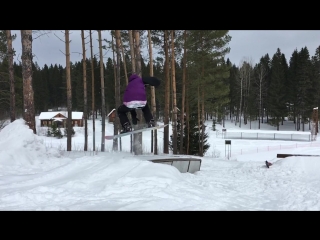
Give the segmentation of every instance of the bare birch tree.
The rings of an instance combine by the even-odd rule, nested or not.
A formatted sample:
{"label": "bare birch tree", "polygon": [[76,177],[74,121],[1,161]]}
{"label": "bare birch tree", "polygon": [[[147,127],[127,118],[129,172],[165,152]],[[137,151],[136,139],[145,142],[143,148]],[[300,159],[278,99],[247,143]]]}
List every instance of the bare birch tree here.
{"label": "bare birch tree", "polygon": [[33,59],[32,50],[32,30],[21,30],[22,53],[21,57],[22,61],[22,66],[23,88],[23,93],[24,115],[24,119],[28,125],[30,129],[32,129],[34,134],[36,134],[35,114],[34,101],[34,93],[32,83],[32,73],[33,75],[32,66],[32,57]]}
{"label": "bare birch tree", "polygon": [[14,77],[13,58],[13,54],[14,54],[12,46],[12,39],[11,30],[6,30],[7,46],[7,54],[9,70],[10,91],[10,120],[11,122],[15,121],[16,117],[15,112],[15,81]]}

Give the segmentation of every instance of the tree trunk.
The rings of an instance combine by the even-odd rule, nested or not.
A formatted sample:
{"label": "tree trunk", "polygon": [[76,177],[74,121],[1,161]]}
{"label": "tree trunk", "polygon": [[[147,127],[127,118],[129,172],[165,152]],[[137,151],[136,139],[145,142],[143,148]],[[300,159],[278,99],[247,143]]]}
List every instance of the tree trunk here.
{"label": "tree trunk", "polygon": [[[200,124],[199,127],[200,141],[200,149],[199,156],[203,156],[203,146],[205,130],[204,128],[205,118],[204,101],[205,96],[204,93],[204,85],[202,81],[201,84],[201,99],[200,97],[201,105]],[[204,66],[202,66],[202,71],[204,77]],[[203,82],[203,77],[202,80]],[[200,127],[201,125],[201,129]]]}
{"label": "tree trunk", "polygon": [[[135,55],[134,47],[133,36],[133,30],[128,30],[129,40],[130,47],[131,61],[132,69],[131,73],[136,73]],[[130,151],[132,154],[133,150],[133,136],[131,133],[130,138]]]}
{"label": "tree trunk", "polygon": [[105,150],[105,115],[106,117],[105,108],[105,95],[104,76],[104,65],[103,60],[102,45],[101,30],[98,30],[99,45],[100,65],[100,71],[101,89],[101,99],[102,103],[101,108],[102,124],[101,147],[101,151],[104,152]]}
{"label": "tree trunk", "polygon": [[[121,106],[119,105],[121,104],[117,105],[117,69],[117,64],[115,58],[115,50],[114,37],[113,33],[111,33],[112,37],[112,47],[113,61],[114,69],[113,67],[114,75],[115,97],[116,103],[115,101],[116,107]],[[119,120],[117,117],[113,123],[114,127],[114,135],[117,135],[119,132],[118,124]],[[113,151],[118,151],[118,139],[113,139]],[[120,144],[121,142],[121,138],[119,138]],[[120,146],[120,151],[122,150],[121,147],[121,143]]]}
{"label": "tree trunk", "polygon": [[32,83],[32,57],[33,59],[32,52],[32,30],[21,30],[22,53],[21,60],[22,58],[22,66],[23,88],[23,93],[24,115],[24,119],[28,125],[30,129],[32,129],[34,134],[36,134],[35,114],[34,103],[34,93]]}
{"label": "tree trunk", "polygon": [[[164,30],[164,40],[165,60],[165,100],[164,119],[164,124],[169,124],[170,100],[170,84],[169,65],[169,55],[168,36],[168,30]],[[169,127],[167,127],[163,129],[164,134],[163,141],[164,143],[163,152],[168,154],[169,152]]]}
{"label": "tree trunk", "polygon": [[[126,63],[126,59],[124,51],[124,49],[121,37],[121,32],[119,32],[120,43],[122,52],[123,63],[124,67],[125,77],[126,85],[128,85],[128,76]],[[130,135],[130,150],[132,153],[132,135]],[[121,97],[119,92],[119,104],[121,104]],[[121,137],[120,140],[120,151],[122,150],[121,145]],[[119,118],[118,120],[118,125],[120,128]]]}
{"label": "tree trunk", "polygon": [[[189,118],[190,114],[190,106],[189,101],[186,101],[186,122],[187,134],[186,132],[187,137],[186,144],[187,142],[186,148],[186,152],[184,152],[188,155],[189,154],[190,144],[190,121],[189,123],[190,116]],[[186,99],[189,99],[189,88],[190,87],[186,88]],[[189,87],[189,73],[188,75],[186,71],[186,77],[187,75],[186,82],[188,85]]]}
{"label": "tree trunk", "polygon": [[[133,34],[134,40],[135,57],[136,69],[136,74],[141,77],[142,77],[141,64],[140,42],[140,35],[138,30],[133,30],[134,36]],[[135,155],[141,155],[142,153],[142,133],[136,133],[138,134],[134,134],[134,151]],[[142,112],[140,109],[138,112],[137,110],[137,117],[141,120],[143,119]],[[141,129],[141,126],[137,125],[136,129]]]}
{"label": "tree trunk", "polygon": [[[116,46],[116,53],[117,59],[116,64],[116,82],[115,86],[116,92],[115,96],[116,106],[120,106],[120,76],[120,69],[121,53],[120,55],[121,39],[120,30],[115,30]],[[119,119],[120,118],[117,118],[116,121],[118,130],[120,126]],[[122,149],[122,147],[120,143],[120,152]],[[120,140],[121,142],[121,137]]]}
{"label": "tree trunk", "polygon": [[180,114],[181,121],[180,138],[180,154],[184,154],[183,149],[183,142],[184,128],[185,104],[186,86],[186,61],[187,57],[186,44],[187,34],[187,30],[184,30],[184,47],[183,60],[183,64],[182,69],[183,67],[182,78],[182,102]]}
{"label": "tree trunk", "polygon": [[201,105],[202,109],[201,107],[201,124],[200,122],[201,126],[201,147],[200,156],[203,156],[204,151],[203,146],[204,148],[204,142],[205,126],[205,110],[204,105],[205,99],[204,86],[202,82],[202,94],[201,101],[202,99]]}
{"label": "tree trunk", "polygon": [[91,63],[92,81],[92,112],[93,130],[93,151],[95,151],[95,105],[94,98],[95,100],[94,93],[94,71],[93,54],[92,36],[92,30],[90,30],[90,43],[91,59]]}
{"label": "tree trunk", "polygon": [[87,151],[88,143],[88,137],[87,120],[87,90],[86,73],[86,52],[85,45],[84,30],[81,30],[82,45],[83,59],[83,75],[84,93],[84,121],[85,133],[84,151]]}
{"label": "tree trunk", "polygon": [[[154,152],[154,155],[158,155],[157,138],[157,131],[156,129],[152,131],[151,132],[151,152]],[[150,76],[153,76],[153,58],[152,47],[151,32],[152,31],[148,30],[149,49],[150,65]],[[151,86],[151,102],[153,118],[154,118],[155,122],[157,121],[156,112],[156,108],[155,91],[155,87],[153,86]]]}
{"label": "tree trunk", "polygon": [[11,122],[15,121],[16,117],[15,112],[15,82],[14,75],[13,60],[13,56],[12,39],[11,30],[6,30],[7,48],[8,64],[9,68],[9,72],[10,90],[10,120]]}
{"label": "tree trunk", "polygon": [[126,62],[125,56],[124,49],[121,37],[121,32],[119,33],[120,37],[119,36],[120,40],[120,44],[122,53],[122,56],[124,68],[125,75],[126,85],[128,85],[128,76]]}
{"label": "tree trunk", "polygon": [[239,108],[238,115],[239,127],[241,127],[241,121],[242,111],[242,107],[243,91],[243,80],[240,76],[240,99]]}
{"label": "tree trunk", "polygon": [[[204,63],[205,65],[204,58],[203,54],[202,52],[201,61],[201,80],[199,85],[201,88],[201,98],[199,94],[199,97],[201,105],[201,110],[199,105],[199,114],[200,112],[199,119],[200,119],[199,126],[198,125],[200,139],[199,144],[199,156],[203,156],[203,151],[204,133],[204,125],[205,119],[204,114],[205,116],[204,105],[204,82],[204,78],[205,72]],[[203,39],[201,34],[201,48],[203,49],[204,44]],[[200,125],[201,127],[201,133],[200,130]]]}
{"label": "tree trunk", "polygon": [[173,30],[171,30],[171,60],[172,68],[171,66],[172,74],[172,88],[173,106],[173,116],[172,123],[173,141],[173,154],[177,154],[177,112],[176,93],[176,88],[175,69],[175,56],[174,39],[175,31]]}
{"label": "tree trunk", "polygon": [[198,132],[199,130],[198,138],[199,154],[201,157],[200,153],[201,155],[201,140],[200,129],[201,119],[200,121],[201,117],[201,107],[200,103],[201,99],[200,92],[200,83],[198,83],[197,93],[197,97],[198,111],[197,109],[198,113]]}
{"label": "tree trunk", "polygon": [[72,136],[72,94],[71,83],[70,64],[70,48],[69,43],[70,45],[69,36],[69,30],[65,30],[65,41],[66,61],[66,73],[67,93],[67,108],[68,112],[67,125],[67,151],[71,151],[72,146],[71,142]]}

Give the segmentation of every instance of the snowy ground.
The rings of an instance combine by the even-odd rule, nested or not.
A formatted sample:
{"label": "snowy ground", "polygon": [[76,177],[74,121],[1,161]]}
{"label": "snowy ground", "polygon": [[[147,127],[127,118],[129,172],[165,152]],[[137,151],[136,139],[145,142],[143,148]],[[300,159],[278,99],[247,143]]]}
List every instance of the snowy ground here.
{"label": "snowy ground", "polygon": [[[66,137],[59,139],[43,136],[38,129],[39,135],[34,135],[21,118],[3,128],[0,134],[0,210],[115,210],[119,211],[132,210],[242,210],[320,210],[320,157],[291,157],[283,159],[276,159],[277,153],[291,153],[320,155],[319,142],[231,139],[231,145],[225,145],[225,140],[222,135],[210,129],[212,122],[208,121],[208,128],[210,149],[202,159],[201,170],[195,173],[181,173],[174,167],[163,164],[153,163],[146,160],[154,156],[150,151],[150,132],[143,132],[143,156],[135,156],[130,153],[130,136],[121,138],[122,152],[112,152],[112,141],[106,141],[106,152],[92,151],[92,121],[88,120],[89,134],[89,152],[82,151],[84,142],[83,129],[78,127],[72,141],[72,152],[66,152]],[[257,123],[252,123],[250,130],[248,125],[236,126],[228,120],[225,126],[227,130],[252,131],[257,129]],[[101,122],[98,118],[95,125],[96,147],[101,148]],[[294,131],[293,122],[287,122],[279,128],[284,131]],[[159,153],[162,157],[162,148],[163,130],[158,130]],[[106,133],[113,133],[112,125],[106,122]],[[262,124],[261,130],[276,130],[266,124]],[[264,163],[265,159],[274,164],[268,169]],[[216,125],[217,130],[221,133],[222,125]]]}

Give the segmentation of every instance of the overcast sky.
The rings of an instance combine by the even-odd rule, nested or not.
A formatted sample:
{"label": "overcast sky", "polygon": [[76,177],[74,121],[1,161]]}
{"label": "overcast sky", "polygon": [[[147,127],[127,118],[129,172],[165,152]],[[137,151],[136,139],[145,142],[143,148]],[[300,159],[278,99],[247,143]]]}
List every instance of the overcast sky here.
{"label": "overcast sky", "polygon": [[[245,60],[252,61],[254,65],[259,61],[261,57],[268,53],[271,59],[276,52],[277,48],[280,48],[281,52],[284,53],[288,63],[294,50],[300,51],[302,47],[307,47],[309,51],[310,57],[314,55],[316,48],[320,46],[320,30],[230,30],[229,34],[232,38],[229,44],[231,51],[226,57],[234,64],[238,66],[241,61]],[[33,61],[38,63],[41,68],[46,64],[50,67],[50,64],[59,64],[65,67],[65,60],[64,30],[59,31],[54,31],[46,35],[33,34],[33,53],[35,56]],[[70,59],[73,62],[81,61],[82,57],[81,34],[81,30],[70,30],[70,50],[71,54]],[[13,42],[13,46],[16,51],[15,61],[21,61],[21,38],[19,29],[11,32],[17,34],[17,39]],[[93,54],[98,54],[98,35],[96,31],[93,31]],[[108,30],[101,33],[103,39],[112,40]],[[112,56],[111,51],[104,51],[104,60]],[[89,44],[87,44],[87,58],[90,58],[90,53]],[[147,59],[148,55],[146,51],[143,56]],[[84,35],[88,36],[88,30]],[[85,40],[89,43],[89,37]]]}

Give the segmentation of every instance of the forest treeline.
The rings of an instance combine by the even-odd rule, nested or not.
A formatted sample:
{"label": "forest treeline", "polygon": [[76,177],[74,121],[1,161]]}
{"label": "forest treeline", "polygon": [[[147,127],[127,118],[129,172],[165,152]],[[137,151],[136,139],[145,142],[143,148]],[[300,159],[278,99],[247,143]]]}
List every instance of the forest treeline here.
{"label": "forest treeline", "polygon": [[[173,142],[164,144],[164,152],[168,152],[166,145],[171,146],[175,153],[185,154],[194,152],[198,155],[203,155],[205,151],[205,120],[213,117],[222,124],[226,116],[233,120],[236,125],[248,124],[254,120],[259,120],[259,125],[264,121],[280,130],[283,122],[287,117],[295,123],[296,129],[304,131],[304,123],[311,121],[313,109],[319,105],[320,97],[320,45],[312,56],[306,47],[299,49],[293,49],[292,55],[287,59],[279,47],[272,56],[266,54],[260,58],[259,63],[255,64],[248,59],[244,59],[237,66],[224,56],[232,50],[227,46],[232,39],[228,34],[228,30],[168,30],[134,31],[140,34],[139,46],[147,46],[149,50],[149,57],[145,60],[141,54],[133,54],[134,47],[130,46],[130,30],[116,30],[110,32],[113,37],[111,42],[103,38],[102,49],[111,49],[113,53],[113,58],[102,59],[88,54],[85,59],[77,62],[70,62],[70,77],[72,89],[72,111],[84,111],[84,96],[86,91],[87,99],[87,117],[90,117],[94,101],[94,111],[96,117],[103,112],[107,115],[111,110],[118,107],[129,76],[132,72],[136,72],[135,67],[138,56],[141,69],[140,76],[152,75],[161,79],[162,84],[154,90],[150,86],[146,87],[148,94],[148,102],[155,104],[153,110],[157,119],[166,122],[171,121],[175,128],[175,134]],[[36,115],[49,109],[56,109],[68,106],[66,68],[56,63],[49,63],[40,68],[37,64],[32,62],[32,86],[34,93],[34,111]],[[5,30],[0,30],[0,104],[1,118],[10,117],[10,63],[8,59],[8,44]],[[23,80],[23,64],[15,59],[13,63],[15,102],[15,114],[22,117],[24,113]],[[196,150],[191,150],[191,129],[197,128],[199,133],[196,137]],[[104,101],[101,86],[101,77],[103,77],[104,91]],[[84,87],[84,74],[87,88],[87,92]],[[163,141],[169,141],[168,133]],[[186,126],[191,122],[195,126]],[[158,56],[153,60],[152,55]],[[84,60],[86,68],[84,73]]]}

